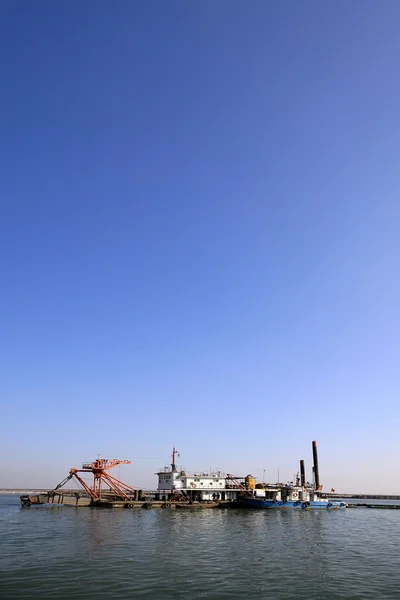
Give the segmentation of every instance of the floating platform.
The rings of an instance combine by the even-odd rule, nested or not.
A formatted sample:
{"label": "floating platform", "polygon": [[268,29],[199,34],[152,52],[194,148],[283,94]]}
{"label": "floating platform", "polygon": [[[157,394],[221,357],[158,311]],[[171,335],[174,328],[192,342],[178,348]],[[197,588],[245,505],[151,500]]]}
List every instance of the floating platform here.
{"label": "floating platform", "polygon": [[90,497],[77,492],[65,491],[61,491],[35,494],[28,494],[20,497],[22,507],[45,505],[100,508],[147,508],[186,509],[190,510],[218,508],[226,503],[224,502],[215,502],[187,503],[163,501],[150,499],[134,500],[127,501],[110,497],[105,497],[100,500],[94,500]]}
{"label": "floating platform", "polygon": [[[148,509],[153,508],[176,509],[191,511],[206,509],[225,508],[234,508],[241,509],[242,507],[240,503],[236,501],[202,502],[187,503],[183,502],[175,502],[147,499],[127,501],[110,497],[95,501],[87,495],[81,493],[68,490],[55,492],[43,492],[36,494],[27,494],[20,497],[22,507],[45,505],[51,505],[77,507],[106,508],[143,508]],[[386,504],[359,503],[355,504],[347,504],[347,508],[389,509],[394,510],[400,509],[400,504]]]}

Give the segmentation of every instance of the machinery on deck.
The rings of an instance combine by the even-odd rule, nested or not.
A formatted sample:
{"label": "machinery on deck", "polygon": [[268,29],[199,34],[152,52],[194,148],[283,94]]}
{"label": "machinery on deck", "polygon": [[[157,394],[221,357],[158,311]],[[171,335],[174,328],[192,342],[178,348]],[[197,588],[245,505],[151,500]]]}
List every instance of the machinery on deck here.
{"label": "machinery on deck", "polygon": [[[71,479],[76,480],[78,483],[86,492],[94,502],[101,500],[105,491],[108,496],[113,495],[117,499],[131,501],[135,495],[136,490],[132,487],[112,476],[108,471],[113,468],[122,464],[131,464],[131,461],[127,460],[99,458],[90,463],[83,463],[82,469],[71,468],[68,476],[60,483],[56,487],[52,492],[55,492],[64,486]],[[91,473],[93,476],[93,485],[91,488],[78,473]],[[106,486],[108,486],[108,490],[105,490]]]}

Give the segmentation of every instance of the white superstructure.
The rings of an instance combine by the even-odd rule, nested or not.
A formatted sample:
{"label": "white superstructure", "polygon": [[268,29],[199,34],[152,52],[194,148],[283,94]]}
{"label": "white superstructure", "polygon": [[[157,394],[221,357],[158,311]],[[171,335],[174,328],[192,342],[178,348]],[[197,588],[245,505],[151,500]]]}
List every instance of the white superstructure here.
{"label": "white superstructure", "polygon": [[174,447],[172,454],[172,459],[171,468],[166,467],[160,470],[156,473],[158,477],[158,483],[157,492],[165,499],[172,495],[177,496],[181,495],[190,499],[215,501],[216,500],[235,500],[240,489],[226,480],[226,475],[220,471],[212,472],[204,472],[191,474],[177,468],[176,461],[177,452]]}

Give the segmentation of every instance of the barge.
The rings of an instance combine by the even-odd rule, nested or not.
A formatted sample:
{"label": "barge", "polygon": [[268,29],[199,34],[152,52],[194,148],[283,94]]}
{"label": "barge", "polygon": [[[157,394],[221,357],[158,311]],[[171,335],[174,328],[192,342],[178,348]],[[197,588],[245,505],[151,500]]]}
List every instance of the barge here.
{"label": "barge", "polygon": [[[68,476],[51,491],[37,494],[27,494],[20,497],[22,506],[40,505],[47,504],[52,505],[135,508],[139,506],[147,508],[156,507],[194,510],[224,506],[260,509],[340,509],[348,506],[344,502],[332,501],[323,494],[319,479],[317,449],[315,440],[312,444],[314,461],[312,485],[305,481],[304,460],[300,461],[300,470],[301,476],[297,475],[296,481],[285,484],[258,484],[252,475],[238,477],[218,471],[213,471],[190,473],[177,465],[176,459],[179,454],[174,446],[172,453],[172,460],[170,466],[159,469],[156,474],[158,478],[157,490],[145,491],[137,489],[110,475],[109,471],[118,465],[131,463],[126,460],[100,458],[90,463],[84,463],[81,469],[71,468]],[[82,474],[92,474],[93,480],[91,487],[83,478]],[[73,490],[63,487],[71,482],[78,484],[79,489]]]}

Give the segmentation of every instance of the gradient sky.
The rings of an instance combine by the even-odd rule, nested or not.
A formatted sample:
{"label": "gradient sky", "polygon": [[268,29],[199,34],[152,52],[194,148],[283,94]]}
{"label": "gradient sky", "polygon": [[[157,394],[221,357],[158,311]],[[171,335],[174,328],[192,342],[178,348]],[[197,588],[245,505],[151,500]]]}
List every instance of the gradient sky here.
{"label": "gradient sky", "polygon": [[1,358],[0,487],[55,486],[71,468],[98,456],[131,458],[133,465],[120,468],[120,476],[135,486],[156,487],[155,470],[168,463],[173,444],[181,451],[181,463],[189,470],[216,468],[240,475],[250,473],[270,481],[291,479],[302,457],[311,472],[311,440],[318,439],[322,483],[339,491],[399,493],[400,289],[399,277],[400,171],[400,4],[397,0],[273,1],[203,0],[197,1],[3,0],[0,9],[1,82],[0,188],[1,208]]}

